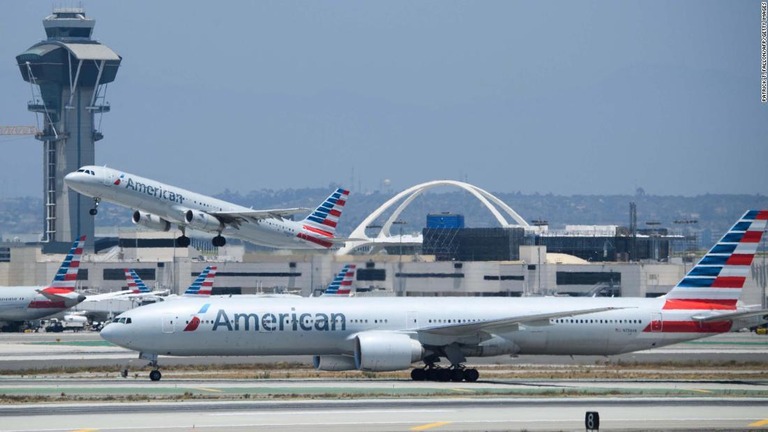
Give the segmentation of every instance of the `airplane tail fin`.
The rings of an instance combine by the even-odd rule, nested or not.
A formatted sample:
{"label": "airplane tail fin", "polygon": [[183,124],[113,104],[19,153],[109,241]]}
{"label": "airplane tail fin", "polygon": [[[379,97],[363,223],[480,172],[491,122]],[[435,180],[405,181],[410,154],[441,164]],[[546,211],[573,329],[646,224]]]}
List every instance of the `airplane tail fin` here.
{"label": "airplane tail fin", "polygon": [[684,309],[688,310],[707,309],[735,309],[760,241],[768,222],[768,210],[749,210],[733,226],[666,296],[666,303],[663,309]]}
{"label": "airplane tail fin", "polygon": [[83,247],[86,237],[84,234],[79,239],[75,241],[58,270],[50,285],[45,289],[50,290],[50,289],[68,291],[74,291],[78,274],[81,258],[83,254]]}
{"label": "airplane tail fin", "polygon": [[212,293],[212,288],[217,268],[216,266],[211,266],[209,265],[201,272],[195,280],[185,292],[184,295],[203,296],[210,296]]}
{"label": "airplane tail fin", "polygon": [[302,221],[303,225],[303,231],[297,235],[299,238],[317,244],[326,248],[330,248],[334,243],[332,240],[335,235],[336,228],[349,194],[348,190],[338,188],[320,205]]}
{"label": "airplane tail fin", "polygon": [[354,264],[348,264],[342,267],[342,268],[329,285],[323,294],[324,296],[333,295],[342,295],[347,296],[351,295],[351,291],[356,265]]}
{"label": "airplane tail fin", "polygon": [[127,282],[130,293],[135,294],[141,294],[150,293],[151,291],[149,288],[139,276],[133,269],[124,269],[126,282]]}

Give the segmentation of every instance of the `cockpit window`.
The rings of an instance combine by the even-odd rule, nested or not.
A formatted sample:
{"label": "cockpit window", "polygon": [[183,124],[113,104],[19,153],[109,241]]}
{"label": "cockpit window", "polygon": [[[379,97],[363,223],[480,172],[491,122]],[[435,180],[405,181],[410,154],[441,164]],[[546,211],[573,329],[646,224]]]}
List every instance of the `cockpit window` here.
{"label": "cockpit window", "polygon": [[87,169],[81,169],[83,168],[79,169],[78,168],[77,172],[83,173],[96,176],[95,175],[95,172],[91,170]]}
{"label": "cockpit window", "polygon": [[115,323],[127,324],[131,324],[132,322],[131,318],[129,317],[115,317],[112,322]]}

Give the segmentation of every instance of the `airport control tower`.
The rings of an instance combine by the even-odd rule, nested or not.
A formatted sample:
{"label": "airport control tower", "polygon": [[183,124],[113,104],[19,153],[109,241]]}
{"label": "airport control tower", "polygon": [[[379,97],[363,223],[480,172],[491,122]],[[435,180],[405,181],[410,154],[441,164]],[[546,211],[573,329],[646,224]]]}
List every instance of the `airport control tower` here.
{"label": "airport control tower", "polygon": [[44,143],[43,173],[44,183],[44,242],[70,242],[84,233],[90,239],[94,239],[94,221],[88,210],[94,206],[92,199],[80,195],[73,191],[66,191],[63,179],[66,174],[84,165],[95,164],[95,142],[103,138],[95,120],[110,109],[105,100],[106,85],[115,79],[122,58],[113,51],[91,38],[95,21],[86,17],[83,8],[63,8],[56,9],[42,21],[48,38],[34,45],[15,58],[23,78],[32,85],[34,99],[28,105],[28,109],[44,119],[42,131],[35,137]]}

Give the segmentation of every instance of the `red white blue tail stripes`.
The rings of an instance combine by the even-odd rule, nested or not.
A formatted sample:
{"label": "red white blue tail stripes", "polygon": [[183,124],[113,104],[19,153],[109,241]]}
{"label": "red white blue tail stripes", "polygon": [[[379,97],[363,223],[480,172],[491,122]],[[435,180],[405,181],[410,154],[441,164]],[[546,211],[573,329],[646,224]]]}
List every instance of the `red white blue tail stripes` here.
{"label": "red white blue tail stripes", "polygon": [[355,264],[347,264],[342,268],[329,285],[323,295],[343,295],[350,296],[356,266]]}
{"label": "red white blue tail stripes", "polygon": [[332,246],[334,242],[327,240],[334,237],[336,228],[349,194],[348,190],[338,188],[319,206],[309,215],[303,221],[303,230],[296,236],[302,239],[319,245],[328,248]]}
{"label": "red white blue tail stripes", "polygon": [[195,280],[185,292],[185,295],[206,296],[210,296],[212,293],[212,288],[217,268],[216,266],[207,266],[198,276]]}
{"label": "red white blue tail stripes", "polygon": [[125,274],[125,278],[128,285],[128,291],[133,294],[151,293],[151,291],[149,288],[133,269],[124,269]]}
{"label": "red white blue tail stripes", "polygon": [[52,282],[48,288],[61,289],[72,291],[75,289],[80,263],[83,252],[83,247],[86,237],[87,236],[81,236],[78,240],[74,242],[69,252],[66,256],[62,264],[59,268]]}
{"label": "red white blue tail stripes", "polygon": [[663,309],[734,309],[750,269],[751,264],[768,221],[768,210],[751,210],[746,213],[698,263],[688,273],[666,296],[667,302]]}

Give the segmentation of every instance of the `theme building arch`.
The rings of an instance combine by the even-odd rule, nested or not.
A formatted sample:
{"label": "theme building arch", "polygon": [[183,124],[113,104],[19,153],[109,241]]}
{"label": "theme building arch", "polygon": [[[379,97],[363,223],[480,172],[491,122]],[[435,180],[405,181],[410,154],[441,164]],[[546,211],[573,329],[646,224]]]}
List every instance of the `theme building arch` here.
{"label": "theme building arch", "polygon": [[[351,253],[355,249],[391,237],[390,231],[393,224],[399,217],[402,212],[415,199],[424,192],[435,187],[446,186],[462,189],[471,194],[487,208],[502,227],[524,227],[529,228],[530,226],[518,213],[494,195],[476,186],[463,182],[451,180],[435,180],[413,186],[399,193],[387,201],[368,216],[362,222],[349,236],[352,240],[346,242],[345,246],[336,253],[342,255]],[[383,224],[376,237],[369,237],[366,233],[366,228],[386,211],[402,200],[401,202]],[[510,223],[498,209],[506,213],[515,223]]]}

